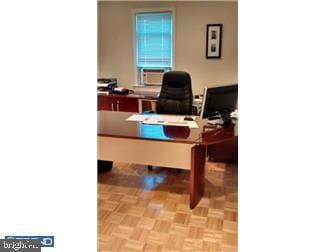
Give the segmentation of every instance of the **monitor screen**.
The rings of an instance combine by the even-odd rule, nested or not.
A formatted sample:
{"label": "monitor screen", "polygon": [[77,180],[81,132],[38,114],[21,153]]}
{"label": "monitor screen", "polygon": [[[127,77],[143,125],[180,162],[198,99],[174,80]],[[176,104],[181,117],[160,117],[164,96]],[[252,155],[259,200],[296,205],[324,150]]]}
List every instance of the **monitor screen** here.
{"label": "monitor screen", "polygon": [[201,111],[201,118],[206,118],[218,115],[228,114],[235,110],[236,108],[238,96],[238,84],[233,85],[225,86],[207,88],[207,87],[204,88],[202,108]]}

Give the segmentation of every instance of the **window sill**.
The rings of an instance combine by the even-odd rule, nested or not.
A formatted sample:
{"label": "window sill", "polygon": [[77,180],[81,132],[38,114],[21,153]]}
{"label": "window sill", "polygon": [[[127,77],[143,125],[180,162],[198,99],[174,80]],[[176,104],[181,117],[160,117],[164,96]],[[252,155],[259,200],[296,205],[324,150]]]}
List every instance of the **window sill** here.
{"label": "window sill", "polygon": [[145,95],[154,96],[158,96],[161,90],[161,85],[135,85],[133,86],[134,90],[134,94]]}

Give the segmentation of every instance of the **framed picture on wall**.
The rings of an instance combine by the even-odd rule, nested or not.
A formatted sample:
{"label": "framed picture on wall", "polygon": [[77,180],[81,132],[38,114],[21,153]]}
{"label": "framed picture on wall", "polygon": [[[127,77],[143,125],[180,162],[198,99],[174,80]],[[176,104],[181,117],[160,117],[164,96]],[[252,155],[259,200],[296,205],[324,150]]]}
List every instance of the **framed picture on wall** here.
{"label": "framed picture on wall", "polygon": [[221,58],[221,50],[222,30],[222,24],[209,24],[207,25],[206,44],[206,57],[207,59],[216,58]]}

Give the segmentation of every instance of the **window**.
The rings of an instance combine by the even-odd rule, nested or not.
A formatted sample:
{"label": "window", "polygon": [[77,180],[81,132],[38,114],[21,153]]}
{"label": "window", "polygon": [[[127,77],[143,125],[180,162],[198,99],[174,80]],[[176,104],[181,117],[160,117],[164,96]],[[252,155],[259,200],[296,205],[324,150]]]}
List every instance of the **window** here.
{"label": "window", "polygon": [[147,12],[135,13],[135,34],[136,62],[137,75],[138,83],[140,83],[142,70],[147,69],[156,69],[172,70],[173,64],[173,18],[172,11],[166,11],[164,12]]}

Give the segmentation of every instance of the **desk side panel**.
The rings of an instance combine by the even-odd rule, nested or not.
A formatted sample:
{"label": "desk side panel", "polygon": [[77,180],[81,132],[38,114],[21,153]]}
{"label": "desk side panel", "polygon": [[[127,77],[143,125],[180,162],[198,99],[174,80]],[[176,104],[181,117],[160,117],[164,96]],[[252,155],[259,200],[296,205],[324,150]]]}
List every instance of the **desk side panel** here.
{"label": "desk side panel", "polygon": [[159,141],[143,140],[123,138],[110,137],[98,136],[98,159],[103,160],[132,163],[137,164],[159,166],[185,169],[189,170],[191,166],[191,149],[195,144],[176,143],[172,142]]}

